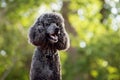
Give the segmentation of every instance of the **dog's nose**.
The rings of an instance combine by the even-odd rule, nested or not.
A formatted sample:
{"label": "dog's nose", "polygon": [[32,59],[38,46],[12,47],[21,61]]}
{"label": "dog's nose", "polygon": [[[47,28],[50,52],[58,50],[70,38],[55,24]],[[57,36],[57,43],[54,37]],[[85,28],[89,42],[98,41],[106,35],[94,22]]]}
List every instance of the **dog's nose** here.
{"label": "dog's nose", "polygon": [[55,34],[59,34],[59,30],[61,30],[59,28],[55,28]]}
{"label": "dog's nose", "polygon": [[58,32],[59,30],[59,28],[55,28],[55,32]]}

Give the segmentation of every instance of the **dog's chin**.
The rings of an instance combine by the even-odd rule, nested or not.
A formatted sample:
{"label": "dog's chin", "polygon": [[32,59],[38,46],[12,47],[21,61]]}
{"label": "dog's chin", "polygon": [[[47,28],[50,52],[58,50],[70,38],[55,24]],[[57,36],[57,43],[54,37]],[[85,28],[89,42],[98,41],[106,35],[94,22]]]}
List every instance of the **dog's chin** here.
{"label": "dog's chin", "polygon": [[51,43],[57,43],[58,41],[58,36],[54,34],[49,34],[49,38],[48,38]]}

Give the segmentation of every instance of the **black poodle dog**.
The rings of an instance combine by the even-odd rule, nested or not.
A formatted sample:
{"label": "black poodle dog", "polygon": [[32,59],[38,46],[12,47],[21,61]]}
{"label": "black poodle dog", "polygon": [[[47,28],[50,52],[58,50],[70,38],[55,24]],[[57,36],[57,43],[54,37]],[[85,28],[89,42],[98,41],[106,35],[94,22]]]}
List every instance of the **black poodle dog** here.
{"label": "black poodle dog", "polygon": [[32,27],[30,28],[29,33],[29,40],[32,44],[36,46],[36,49],[32,59],[30,74],[30,80],[61,80],[60,65],[58,50],[64,50],[68,49],[69,45],[69,41],[68,34],[66,32],[64,25],[64,21],[63,17],[60,14],[53,12],[49,13],[45,13],[40,16],[36,21]]}

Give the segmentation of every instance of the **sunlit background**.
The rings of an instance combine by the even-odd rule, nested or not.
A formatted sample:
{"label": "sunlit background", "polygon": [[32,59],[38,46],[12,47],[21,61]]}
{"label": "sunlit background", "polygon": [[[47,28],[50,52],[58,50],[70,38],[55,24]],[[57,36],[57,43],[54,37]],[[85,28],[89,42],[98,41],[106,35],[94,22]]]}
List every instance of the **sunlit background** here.
{"label": "sunlit background", "polygon": [[28,43],[28,39],[27,36],[29,27],[30,27],[41,13],[53,11],[58,12],[62,14],[65,20],[65,27],[69,35],[71,43],[71,46],[68,51],[62,51],[60,52],[62,68],[62,76],[63,80],[120,80],[120,0],[0,0],[0,80],[29,80],[29,72],[31,60],[33,53],[35,47]]}

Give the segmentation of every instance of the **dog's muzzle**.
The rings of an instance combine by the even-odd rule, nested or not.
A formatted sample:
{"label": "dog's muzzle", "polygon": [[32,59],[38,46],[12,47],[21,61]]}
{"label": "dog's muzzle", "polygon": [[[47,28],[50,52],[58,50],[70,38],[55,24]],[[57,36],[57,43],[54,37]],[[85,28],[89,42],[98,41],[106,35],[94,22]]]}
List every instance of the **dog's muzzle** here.
{"label": "dog's muzzle", "polygon": [[48,27],[47,32],[48,38],[51,43],[55,43],[58,42],[58,35],[60,34],[60,30],[58,26],[54,23],[53,23]]}

